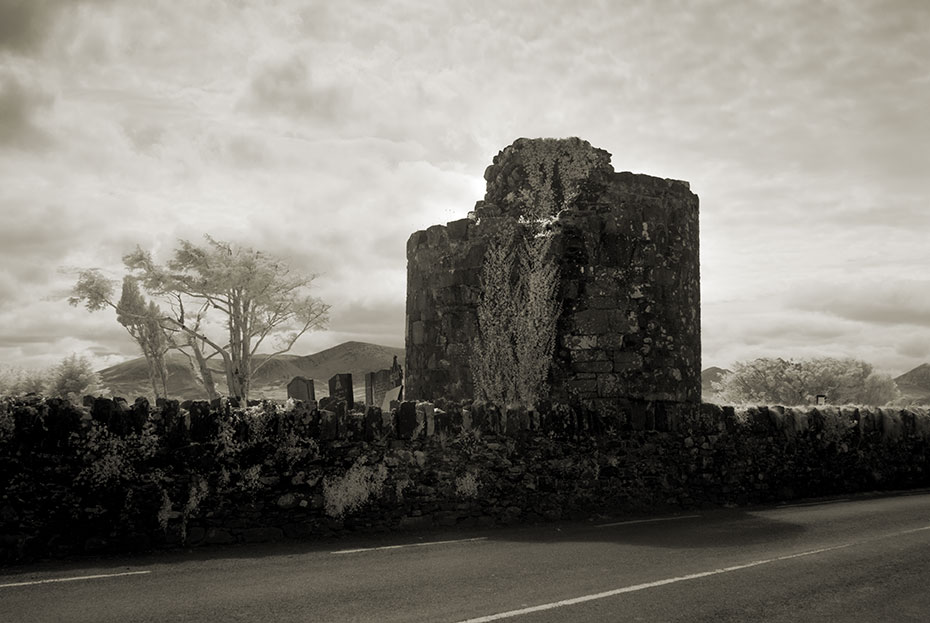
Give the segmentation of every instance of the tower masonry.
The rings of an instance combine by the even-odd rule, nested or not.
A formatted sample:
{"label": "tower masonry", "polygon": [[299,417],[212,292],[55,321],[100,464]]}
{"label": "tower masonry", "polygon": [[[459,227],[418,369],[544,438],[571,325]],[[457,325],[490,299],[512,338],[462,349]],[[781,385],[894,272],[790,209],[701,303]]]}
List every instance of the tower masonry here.
{"label": "tower masonry", "polygon": [[560,307],[549,379],[552,402],[579,403],[606,414],[625,410],[630,404],[644,402],[698,404],[701,396],[700,285],[699,260],[699,201],[686,182],[612,170],[609,153],[577,138],[564,139],[519,139],[501,151],[484,173],[488,190],[469,217],[413,233],[407,242],[406,363],[405,396],[415,399],[466,399],[475,395],[469,357],[479,331],[478,310],[482,295],[482,269],[490,242],[505,227],[544,229],[551,238],[548,257],[558,265],[558,296]]}

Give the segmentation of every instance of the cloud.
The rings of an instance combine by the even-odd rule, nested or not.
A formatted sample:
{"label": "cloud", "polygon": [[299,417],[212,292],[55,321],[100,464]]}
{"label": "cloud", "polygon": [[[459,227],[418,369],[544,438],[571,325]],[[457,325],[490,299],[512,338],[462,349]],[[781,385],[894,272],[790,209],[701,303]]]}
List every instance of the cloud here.
{"label": "cloud", "polygon": [[44,40],[50,28],[56,12],[56,2],[52,0],[0,0],[0,51],[5,50],[21,53],[33,52]]}
{"label": "cloud", "polygon": [[14,72],[0,73],[0,149],[5,148],[31,151],[47,148],[51,143],[51,137],[40,126],[37,121],[42,112],[52,107],[55,100],[54,96],[33,83],[22,81]]}
{"label": "cloud", "polygon": [[[464,217],[483,192],[482,172],[496,153],[518,136],[580,136],[613,153],[615,168],[689,180],[700,197],[706,358],[725,364],[759,354],[849,354],[901,369],[921,354],[908,338],[923,332],[926,302],[915,292],[854,288],[856,279],[880,287],[890,276],[919,283],[929,258],[926,249],[930,120],[921,107],[930,97],[926,68],[930,15],[919,2],[851,3],[734,3],[726,1],[641,3],[621,9],[601,3],[464,1],[450,4],[395,1],[381,3],[278,0],[272,6],[216,0],[178,7],[170,2],[122,3],[0,0],[0,294],[8,327],[7,336],[37,336],[26,316],[49,313],[30,304],[67,285],[56,272],[57,265],[100,266],[119,276],[121,255],[138,243],[164,257],[179,237],[198,242],[203,231],[283,256],[297,269],[322,273],[314,287],[334,309],[331,330],[306,337],[296,352],[312,352],[346,339],[402,340],[406,238],[415,230]],[[72,333],[68,342],[53,328],[46,349],[111,348],[95,337],[106,322],[85,312],[83,317],[46,316]],[[133,355],[131,342],[111,347]],[[799,291],[801,276],[816,284]]]}
{"label": "cloud", "polygon": [[22,55],[36,54],[43,46],[53,33],[63,13],[73,14],[81,5],[108,4],[113,0],[0,0],[0,53],[6,51]]}
{"label": "cloud", "polygon": [[245,92],[237,105],[239,109],[258,114],[277,115],[306,120],[329,122],[336,120],[350,103],[349,93],[341,86],[326,84],[315,78],[303,58],[295,55],[282,59],[264,59],[254,63]]}
{"label": "cloud", "polygon": [[915,342],[930,343],[930,330],[902,325],[878,326],[814,311],[788,309],[778,301],[768,302],[757,301],[753,303],[723,303],[704,306],[702,310],[702,367],[717,366],[726,368],[738,361],[746,361],[761,357],[801,358],[828,357],[851,357],[871,363],[880,371],[897,375],[926,362],[926,353],[918,348],[904,346]]}
{"label": "cloud", "polygon": [[[376,343],[387,345],[402,345],[404,340],[405,304],[395,299],[379,303],[371,302],[351,302],[342,306],[334,307],[331,311],[331,321],[329,330],[348,335],[352,334],[362,336],[375,336]],[[366,341],[355,337],[356,341]]]}
{"label": "cloud", "polygon": [[796,309],[815,311],[845,319],[879,325],[911,325],[921,327],[930,327],[930,280],[921,280],[889,278],[881,281],[861,280],[836,283],[798,285],[788,296],[788,303]]}
{"label": "cloud", "polygon": [[930,356],[930,336],[911,336],[906,340],[897,344],[897,352],[905,357],[926,361]]}
{"label": "cloud", "polygon": [[65,356],[71,353],[83,354],[89,358],[97,369],[127,358],[139,356],[138,348],[115,318],[112,311],[90,313],[82,308],[71,307],[64,300],[20,300],[17,309],[0,309],[0,363],[22,368],[43,368],[56,364]]}

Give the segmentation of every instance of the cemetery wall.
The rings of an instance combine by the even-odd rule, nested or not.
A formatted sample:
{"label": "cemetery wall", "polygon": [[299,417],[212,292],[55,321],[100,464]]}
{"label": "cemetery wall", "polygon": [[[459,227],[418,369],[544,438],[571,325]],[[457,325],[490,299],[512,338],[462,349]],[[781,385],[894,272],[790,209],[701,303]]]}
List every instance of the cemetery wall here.
{"label": "cemetery wall", "polygon": [[406,402],[389,414],[374,408],[341,416],[299,404],[289,410],[271,403],[235,410],[224,404],[191,403],[185,410],[172,400],[151,408],[146,402],[99,399],[82,409],[60,400],[25,399],[0,401],[0,562],[8,563],[81,553],[119,553],[183,546],[319,538],[347,533],[444,527],[469,528],[588,517],[773,502],[813,496],[930,486],[930,415],[927,410],[757,407],[742,409],[645,402],[633,405],[627,413],[606,417],[594,411],[561,407],[543,413],[505,412],[484,405]]}

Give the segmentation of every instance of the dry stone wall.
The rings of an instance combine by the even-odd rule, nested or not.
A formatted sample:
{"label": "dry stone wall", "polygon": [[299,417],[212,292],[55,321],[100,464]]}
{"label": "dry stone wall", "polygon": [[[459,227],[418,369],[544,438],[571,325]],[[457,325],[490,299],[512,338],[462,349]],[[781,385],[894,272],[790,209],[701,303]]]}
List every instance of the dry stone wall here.
{"label": "dry stone wall", "polygon": [[246,409],[231,409],[229,404],[190,403],[186,410],[173,400],[151,407],[146,402],[98,399],[82,410],[61,400],[0,399],[0,564],[79,553],[127,552],[184,546],[326,537],[343,533],[443,527],[465,528],[728,505],[764,503],[815,496],[930,486],[930,413],[925,409],[804,408],[754,407],[740,410],[712,405],[693,406],[671,415],[650,402],[630,429],[588,410],[559,409],[548,412],[509,412],[483,405],[404,402],[392,413],[374,409],[342,415],[300,404],[289,410],[267,403]]}
{"label": "dry stone wall", "polygon": [[469,217],[413,233],[407,244],[408,269],[405,396],[416,399],[467,399],[474,395],[469,356],[478,331],[477,308],[482,293],[481,271],[489,242],[503,227],[542,227],[552,239],[551,261],[558,263],[560,278],[558,294],[561,306],[553,364],[550,375],[553,402],[582,404],[606,414],[627,411],[631,403],[645,401],[696,404],[700,402],[700,313],[698,199],[684,182],[612,170],[608,153],[578,139],[520,139],[499,153],[485,173],[488,192]]}

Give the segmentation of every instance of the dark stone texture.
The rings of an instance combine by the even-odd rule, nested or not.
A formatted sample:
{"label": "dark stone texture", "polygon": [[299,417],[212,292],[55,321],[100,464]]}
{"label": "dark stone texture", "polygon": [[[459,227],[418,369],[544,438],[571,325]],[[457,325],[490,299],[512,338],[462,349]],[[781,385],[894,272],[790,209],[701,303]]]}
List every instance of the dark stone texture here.
{"label": "dark stone texture", "polygon": [[[174,438],[181,416],[168,402],[151,412],[151,422],[175,422],[141,438],[128,434],[120,479],[78,486],[88,452],[99,451],[97,430],[86,418],[76,425],[66,402],[35,397],[0,401],[6,423],[0,441],[0,487],[6,497],[0,503],[0,564],[87,553],[104,554],[237,542],[261,542],[289,538],[324,538],[349,533],[424,527],[492,526],[618,513],[653,512],[765,503],[808,497],[930,487],[930,411],[925,408],[750,407],[739,408],[634,399],[540,406],[540,412],[443,400],[401,403],[395,415],[399,438],[387,440],[373,433],[392,426],[376,408],[347,414],[348,426],[333,412],[320,413],[302,406],[287,410],[266,402],[263,413],[232,412],[233,428],[219,428],[214,439],[196,422],[188,428],[203,441],[177,446]],[[366,482],[372,489],[365,503],[337,518],[327,514],[333,495]],[[203,412],[197,403],[189,403],[194,418],[226,418],[226,411]],[[228,452],[229,434],[239,446],[239,452]]]}
{"label": "dark stone texture", "polygon": [[411,439],[418,427],[417,417],[416,402],[406,401],[401,403],[396,413],[396,434],[398,439]]}
{"label": "dark stone texture", "polygon": [[323,440],[334,440],[340,438],[340,422],[335,412],[324,409],[320,411],[320,438]]}
{"label": "dark stone texture", "polygon": [[557,216],[550,225],[554,259],[559,265],[562,312],[558,321],[555,353],[550,372],[551,398],[557,402],[633,399],[697,405],[700,401],[700,315],[698,199],[684,182],[637,174],[613,172],[608,153],[578,139],[520,139],[499,153],[484,175],[488,183],[485,199],[476,206],[474,217],[412,234],[407,245],[408,270],[405,397],[418,400],[473,398],[472,380],[468,359],[477,330],[477,305],[481,294],[480,277],[487,241],[506,223],[515,223],[520,217]]}

